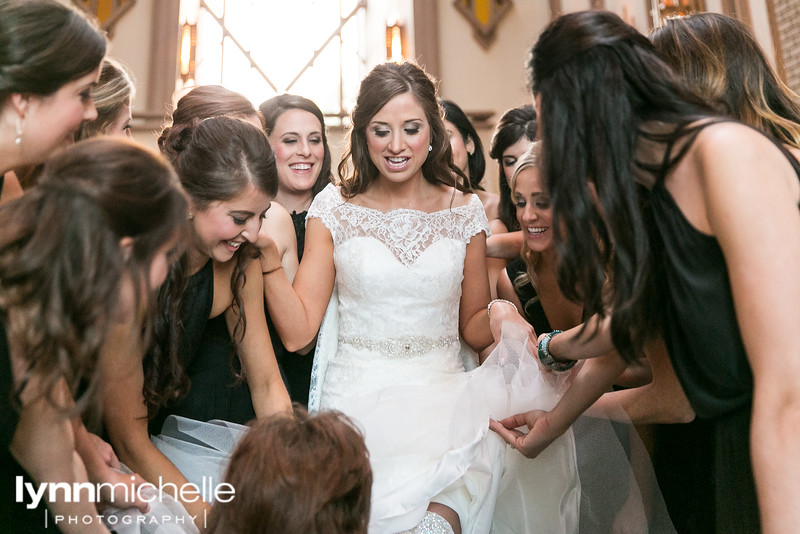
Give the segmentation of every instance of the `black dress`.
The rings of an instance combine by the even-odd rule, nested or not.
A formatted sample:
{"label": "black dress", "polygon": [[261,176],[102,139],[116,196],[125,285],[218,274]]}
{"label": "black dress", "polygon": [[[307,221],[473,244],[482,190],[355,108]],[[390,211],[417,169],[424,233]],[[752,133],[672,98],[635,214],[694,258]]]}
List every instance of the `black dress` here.
{"label": "black dress", "polygon": [[537,336],[546,333],[551,332],[552,330],[541,303],[537,297],[536,291],[529,280],[524,284],[519,284],[515,283],[516,279],[522,274],[526,274],[527,270],[526,264],[522,258],[516,258],[507,265],[506,271],[517,295],[522,305],[522,315],[532,326]]}
{"label": "black dress", "polygon": [[[190,278],[182,302],[182,329],[180,347],[180,357],[190,382],[189,390],[185,396],[162,407],[149,425],[151,434],[158,434],[167,416],[173,414],[201,421],[216,419],[242,424],[256,418],[248,384],[235,378],[229,359],[233,353],[233,346],[223,313],[209,320],[213,301],[214,282],[213,263],[210,259],[201,269]],[[238,358],[234,358],[234,368],[238,372],[241,368]]]}
{"label": "black dress", "polygon": [[[268,318],[270,332],[278,363],[292,402],[297,402],[305,406],[308,402],[310,383],[314,352],[313,347],[306,355],[286,351]],[[291,212],[297,243],[298,261],[302,259],[305,237],[305,219],[308,211],[299,212]]]}
{"label": "black dress", "polygon": [[27,482],[35,490],[38,486],[11,454],[10,448],[19,420],[19,415],[16,408],[9,348],[4,325],[4,316],[0,312],[0,445],[2,449],[0,453],[0,524],[3,532],[27,534],[46,532],[58,532],[53,518],[42,499],[34,510],[26,508],[32,501],[26,490],[22,491],[22,502],[17,502],[16,488],[18,477],[24,486]]}
{"label": "black dress", "polygon": [[[651,241],[656,252],[656,264],[660,266],[656,278],[664,311],[663,334],[676,373],[699,420],[709,425],[708,436],[698,445],[713,451],[713,459],[709,464],[714,491],[716,533],[760,532],[759,514],[752,471],[749,441],[753,380],[736,317],[730,283],[723,253],[716,239],[700,232],[687,220],[665,186],[663,172],[647,196],[655,225],[651,230]],[[782,145],[776,143],[790,162],[800,179],[800,165]]]}

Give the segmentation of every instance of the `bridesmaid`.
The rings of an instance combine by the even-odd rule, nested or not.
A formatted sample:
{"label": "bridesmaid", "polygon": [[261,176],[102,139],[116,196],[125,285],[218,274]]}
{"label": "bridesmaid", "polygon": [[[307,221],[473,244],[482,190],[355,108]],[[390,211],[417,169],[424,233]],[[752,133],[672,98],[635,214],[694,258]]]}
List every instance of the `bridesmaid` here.
{"label": "bridesmaid", "polygon": [[[11,171],[20,167],[40,164],[54,151],[67,145],[82,122],[97,117],[89,90],[98,77],[100,63],[106,51],[105,36],[79,12],[55,0],[6,1],[0,2],[0,204],[23,194],[17,176]],[[63,54],[67,46],[71,53]]]}
{"label": "bridesmaid", "polygon": [[[113,365],[126,349],[119,339],[141,339],[153,290],[163,282],[178,235],[186,223],[187,203],[171,167],[156,154],[131,143],[118,140],[98,139],[69,148],[46,165],[41,184],[13,203],[0,207],[0,363],[1,431],[3,439],[0,485],[4,530],[11,532],[41,532],[46,518],[40,509],[27,510],[26,504],[14,504],[15,477],[22,476],[26,482],[100,483],[121,484],[126,494],[132,482],[144,482],[137,476],[123,475],[82,448],[81,439],[89,439],[85,429],[73,420],[76,414],[98,407],[100,394],[116,385],[100,380],[100,369]],[[97,517],[97,509],[87,501],[70,502],[45,494],[52,524],[55,516],[94,518],[89,524],[58,523],[63,532],[108,532]],[[117,489],[113,496],[103,491],[100,498],[121,508],[123,496]],[[148,507],[144,501],[131,501],[143,511]]]}
{"label": "bridesmaid", "polygon": [[[313,199],[331,180],[331,155],[327,140],[323,114],[314,102],[301,96],[282,94],[261,103],[260,110],[264,116],[265,128],[275,155],[278,172],[278,191],[275,201],[290,211],[296,236],[298,260],[302,259],[305,241],[305,221],[308,209]],[[279,363],[286,376],[287,384],[292,400],[307,406],[315,343],[312,343],[296,352],[283,351],[278,355]],[[272,342],[279,343],[279,337],[274,333]],[[294,274],[289,272],[291,281]]]}
{"label": "bridesmaid", "polygon": [[[185,250],[158,295],[159,319],[154,335],[155,340],[143,359],[132,356],[117,369],[117,386],[106,393],[106,423],[111,440],[123,461],[153,484],[161,479],[179,486],[186,483],[193,462],[174,464],[177,459],[197,461],[172,455],[176,450],[164,448],[171,456],[165,456],[148,437],[159,432],[166,417],[171,414],[201,421],[217,419],[239,423],[289,410],[291,405],[273,354],[264,315],[263,292],[259,262],[254,260],[254,244],[276,188],[274,161],[262,130],[240,119],[222,116],[186,124],[174,124],[162,138],[161,149],[173,164],[189,197],[191,229]],[[222,317],[234,350],[217,336],[209,342],[206,333],[214,318]],[[182,496],[188,511],[202,520],[205,503]],[[201,474],[219,476],[217,472]]]}

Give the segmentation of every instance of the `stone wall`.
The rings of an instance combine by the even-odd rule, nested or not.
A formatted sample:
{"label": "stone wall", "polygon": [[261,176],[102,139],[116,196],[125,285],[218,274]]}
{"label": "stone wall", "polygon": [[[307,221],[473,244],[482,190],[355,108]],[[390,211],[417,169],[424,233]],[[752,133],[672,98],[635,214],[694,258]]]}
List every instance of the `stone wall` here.
{"label": "stone wall", "polygon": [[795,92],[800,93],[800,2],[796,0],[774,0],[775,19],[777,24],[778,32],[777,37],[780,41],[780,48],[782,53],[783,67],[786,82]]}

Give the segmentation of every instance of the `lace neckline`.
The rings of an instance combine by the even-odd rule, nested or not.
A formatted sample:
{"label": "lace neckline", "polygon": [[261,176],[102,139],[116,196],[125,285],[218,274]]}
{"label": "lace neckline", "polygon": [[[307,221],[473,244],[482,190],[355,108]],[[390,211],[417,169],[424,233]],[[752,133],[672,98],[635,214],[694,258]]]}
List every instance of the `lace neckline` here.
{"label": "lace neckline", "polygon": [[450,212],[461,209],[468,208],[471,203],[474,202],[474,198],[469,198],[465,204],[456,206],[450,206],[430,212],[412,208],[395,208],[385,211],[375,208],[354,203],[349,199],[342,197],[341,193],[337,191],[337,193],[341,201],[346,205],[359,208],[371,212],[384,216],[388,216],[398,214],[407,213],[425,216],[435,216],[444,212]]}

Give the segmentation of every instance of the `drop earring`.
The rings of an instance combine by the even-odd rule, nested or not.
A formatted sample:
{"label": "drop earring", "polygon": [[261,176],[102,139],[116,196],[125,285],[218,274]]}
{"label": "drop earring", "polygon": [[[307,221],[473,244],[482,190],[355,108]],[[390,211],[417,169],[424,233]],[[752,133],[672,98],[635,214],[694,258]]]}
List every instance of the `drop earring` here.
{"label": "drop earring", "polygon": [[15,145],[19,146],[21,144],[22,140],[23,132],[22,123],[22,119],[18,117],[17,119],[16,128],[16,136],[14,141]]}

